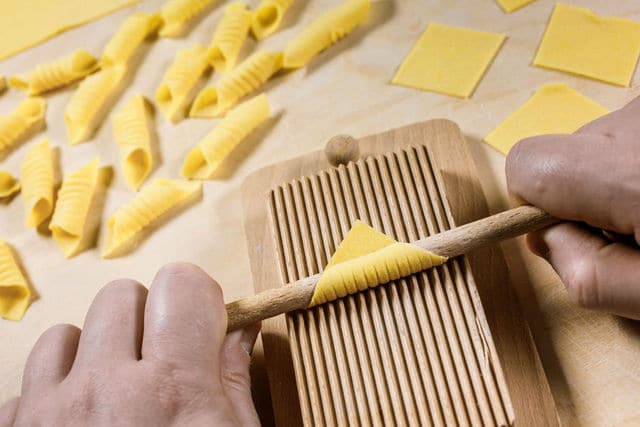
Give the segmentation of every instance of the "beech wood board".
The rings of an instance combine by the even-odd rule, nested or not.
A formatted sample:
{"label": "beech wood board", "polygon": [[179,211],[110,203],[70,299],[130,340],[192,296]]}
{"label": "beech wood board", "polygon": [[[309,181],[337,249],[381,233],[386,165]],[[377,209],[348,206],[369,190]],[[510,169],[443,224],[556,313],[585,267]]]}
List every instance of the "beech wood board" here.
{"label": "beech wood board", "polygon": [[[499,247],[486,247],[434,270],[307,311],[293,313],[263,322],[262,343],[276,425],[446,425],[558,425],[558,415],[535,346],[511,285],[503,256]],[[333,169],[321,151],[259,170],[250,176],[243,185],[244,219],[255,291],[284,284],[320,271],[356,217],[404,242],[488,215],[488,207],[466,142],[457,126],[448,120],[431,120],[359,139],[361,161]]]}

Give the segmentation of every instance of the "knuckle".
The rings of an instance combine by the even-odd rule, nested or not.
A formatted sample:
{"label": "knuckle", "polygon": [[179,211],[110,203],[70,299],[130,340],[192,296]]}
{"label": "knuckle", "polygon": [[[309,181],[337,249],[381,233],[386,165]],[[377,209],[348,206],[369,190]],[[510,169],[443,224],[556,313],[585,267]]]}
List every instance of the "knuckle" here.
{"label": "knuckle", "polygon": [[231,369],[227,369],[222,372],[222,380],[226,387],[234,389],[239,391],[246,392],[250,392],[250,377],[247,371],[243,370]]}
{"label": "knuckle", "polygon": [[208,395],[206,391],[206,383],[201,375],[194,375],[193,371],[184,368],[175,363],[167,362],[154,361],[150,369],[150,374],[145,377],[153,380],[150,386],[155,399],[159,402],[161,407],[174,415],[178,414],[181,408],[193,404],[197,401]]}
{"label": "knuckle", "polygon": [[585,264],[583,264],[574,269],[572,273],[566,278],[564,280],[570,299],[579,306],[586,308],[595,308],[599,305],[598,290],[596,278],[593,269]]}

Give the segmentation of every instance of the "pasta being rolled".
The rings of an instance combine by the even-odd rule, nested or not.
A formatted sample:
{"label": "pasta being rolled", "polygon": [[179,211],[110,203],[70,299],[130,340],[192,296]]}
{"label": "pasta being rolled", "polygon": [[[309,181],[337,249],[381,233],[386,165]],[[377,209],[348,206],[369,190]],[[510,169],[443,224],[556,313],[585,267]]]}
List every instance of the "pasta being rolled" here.
{"label": "pasta being rolled", "polygon": [[26,90],[29,95],[37,95],[58,88],[62,87],[81,79],[93,72],[98,68],[98,63],[95,57],[88,52],[83,50],[77,50],[77,51],[49,63],[39,65],[25,77],[10,77],[8,82],[10,86],[23,90]]}
{"label": "pasta being rolled", "polygon": [[106,246],[102,254],[102,258],[109,258],[120,254],[128,249],[143,230],[164,214],[177,207],[200,195],[202,186],[200,182],[193,182],[178,180],[156,179],[140,191],[136,197],[121,207],[109,218],[107,226]]}
{"label": "pasta being rolled", "polygon": [[67,105],[64,116],[69,143],[73,145],[87,140],[91,137],[102,120],[108,106],[118,91],[126,71],[126,65],[107,67],[83,80]]}
{"label": "pasta being rolled", "polygon": [[269,105],[266,95],[262,94],[245,102],[229,112],[225,118],[189,152],[183,164],[181,173],[183,177],[195,179],[209,179],[228,154],[251,132],[260,124],[269,117]]}
{"label": "pasta being rolled", "polygon": [[30,147],[26,154],[21,166],[22,184],[22,193],[25,203],[25,214],[26,218],[25,222],[28,227],[37,227],[42,223],[51,215],[53,208],[54,173],[53,156],[53,152],[50,146],[48,138],[44,138],[42,141]]}
{"label": "pasta being rolled", "polygon": [[10,173],[0,170],[0,199],[6,198],[11,196],[20,190],[20,185],[17,179],[13,177]]}
{"label": "pasta being rolled", "polygon": [[252,33],[257,40],[260,40],[267,37],[277,31],[280,25],[282,18],[293,2],[293,0],[262,0],[253,15],[251,26]]}
{"label": "pasta being rolled", "polygon": [[161,13],[163,24],[158,34],[162,37],[177,37],[185,31],[189,21],[206,8],[213,0],[168,0],[162,8]]}
{"label": "pasta being rolled", "polygon": [[236,2],[229,5],[225,10],[224,15],[215,30],[213,38],[208,50],[209,60],[211,64],[217,72],[228,72],[235,66],[239,52],[247,36],[251,20],[252,14],[242,2]]}
{"label": "pasta being rolled", "polygon": [[146,99],[141,95],[135,95],[121,110],[114,114],[113,121],[115,139],[119,149],[124,177],[130,187],[137,190],[150,172],[152,167],[151,142],[151,118],[148,109]]}
{"label": "pasta being rolled", "polygon": [[45,122],[46,104],[45,100],[41,98],[27,98],[20,103],[17,108],[8,115],[0,117],[0,153],[16,144],[44,126]]}
{"label": "pasta being rolled", "polygon": [[64,256],[69,258],[77,254],[82,249],[85,238],[87,219],[92,201],[99,183],[99,159],[96,158],[88,164],[66,176],[58,193],[58,197],[55,208],[49,227]]}
{"label": "pasta being rolled", "polygon": [[190,117],[207,118],[220,117],[236,104],[241,98],[257,89],[282,67],[282,52],[260,51],[249,57],[230,73],[221,78],[215,85],[205,88],[198,94],[190,110]]}
{"label": "pasta being rolled", "polygon": [[173,123],[176,123],[184,117],[188,104],[192,98],[194,91],[199,80],[209,67],[206,49],[200,45],[196,45],[190,49],[182,50],[178,52],[174,61],[166,71],[162,82],[156,91],[155,97],[159,108],[167,119]]}
{"label": "pasta being rolled", "polygon": [[162,19],[159,14],[136,13],[128,17],[121,25],[117,31],[111,38],[104,49],[101,60],[102,66],[121,65],[126,65],[129,61],[137,49],[144,41],[148,37],[157,31],[162,22]]}
{"label": "pasta being rolled", "polygon": [[345,36],[367,20],[370,12],[370,0],[347,0],[345,3],[319,17],[288,43],[285,49],[283,67],[289,69],[304,67],[313,57]]}
{"label": "pasta being rolled", "polygon": [[17,321],[22,319],[31,301],[31,291],[26,279],[21,270],[15,258],[12,250],[6,242],[0,240],[0,315],[5,319]]}

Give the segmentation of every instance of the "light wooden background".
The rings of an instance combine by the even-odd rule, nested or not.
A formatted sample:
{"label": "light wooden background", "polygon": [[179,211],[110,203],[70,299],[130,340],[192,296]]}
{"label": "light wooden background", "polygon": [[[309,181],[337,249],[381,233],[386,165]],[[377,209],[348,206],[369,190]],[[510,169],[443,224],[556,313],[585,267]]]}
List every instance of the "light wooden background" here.
{"label": "light wooden background", "polygon": [[[95,248],[67,262],[53,240],[23,227],[23,206],[20,198],[0,207],[0,235],[17,249],[39,296],[21,322],[0,321],[0,402],[19,393],[23,363],[39,334],[54,323],[67,322],[81,325],[90,301],[102,285],[115,278],[130,277],[147,284],[162,264],[181,259],[199,264],[222,284],[228,301],[252,293],[238,189],[244,177],[257,168],[321,148],[326,140],[339,132],[362,136],[429,118],[445,117],[457,122],[469,139],[478,143],[472,145],[491,208],[497,212],[508,206],[503,173],[504,157],[479,141],[544,83],[565,82],[612,110],[631,100],[635,91],[529,66],[555,1],[541,0],[507,16],[490,0],[457,1],[375,0],[370,23],[316,59],[308,68],[277,79],[267,85],[269,98],[276,111],[274,118],[234,153],[221,180],[205,183],[203,200],[168,223],[143,242],[132,255],[114,260],[101,260]],[[568,424],[594,425],[638,425],[640,419],[640,324],[576,308],[568,301],[562,285],[547,265],[528,253],[520,241],[504,244],[514,280],[530,323],[563,421]],[[471,99],[465,100],[388,85],[397,67],[430,21],[506,33],[509,37]],[[69,172],[99,154],[104,164],[115,165],[116,175],[106,200],[105,217],[133,196],[121,177],[110,123],[105,123],[92,141],[72,148],[66,144],[62,113],[72,91],[62,91],[48,97],[47,134],[61,150],[62,169]],[[130,12],[159,10],[161,1],[149,0],[80,28],[71,30],[40,46],[0,63],[0,73],[12,75],[80,47],[98,54],[113,31]],[[151,98],[175,52],[196,42],[207,43],[223,7],[213,7],[184,40],[160,40],[150,46],[118,107],[137,91]],[[177,177],[184,155],[216,122],[190,119],[175,126],[156,116],[162,162],[152,177]],[[280,32],[259,45],[278,50],[311,19],[342,0],[296,0]],[[565,0],[570,4],[590,7],[598,13],[640,19],[640,6],[637,1]],[[28,143],[12,153],[0,166],[17,174]],[[23,96],[12,90],[0,97],[0,114],[10,111]],[[244,54],[251,52],[256,43],[248,42]]]}

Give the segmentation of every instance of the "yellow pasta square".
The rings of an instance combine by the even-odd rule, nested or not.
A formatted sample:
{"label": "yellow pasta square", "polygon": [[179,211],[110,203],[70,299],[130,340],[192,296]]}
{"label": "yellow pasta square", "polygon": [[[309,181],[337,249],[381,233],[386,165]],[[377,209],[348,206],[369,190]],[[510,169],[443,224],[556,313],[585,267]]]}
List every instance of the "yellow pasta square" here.
{"label": "yellow pasta square", "polygon": [[552,15],[534,61],[534,65],[580,75],[622,86],[629,86],[640,52],[640,23],[619,17],[599,17],[588,9],[557,4]]}
{"label": "yellow pasta square", "polygon": [[431,23],[427,28],[405,60],[392,80],[394,84],[466,98],[470,96],[500,48],[505,38],[503,34],[485,32]]}
{"label": "yellow pasta square", "polygon": [[495,0],[505,12],[509,13],[518,9],[536,0]]}
{"label": "yellow pasta square", "polygon": [[484,140],[502,153],[507,154],[513,145],[522,139],[533,136],[547,134],[571,134],[585,124],[609,112],[602,106],[564,84],[550,84],[542,87],[524,104],[496,128]]}

